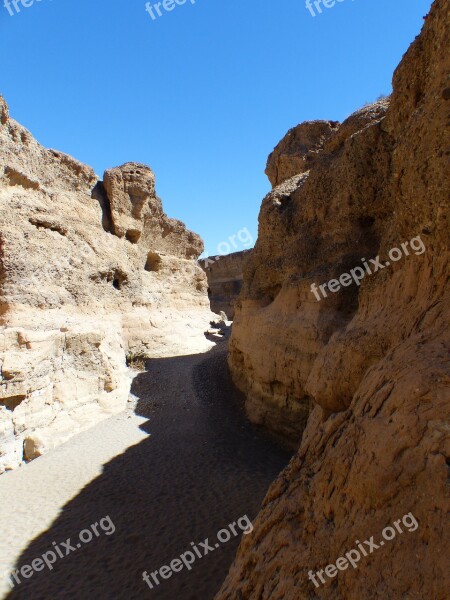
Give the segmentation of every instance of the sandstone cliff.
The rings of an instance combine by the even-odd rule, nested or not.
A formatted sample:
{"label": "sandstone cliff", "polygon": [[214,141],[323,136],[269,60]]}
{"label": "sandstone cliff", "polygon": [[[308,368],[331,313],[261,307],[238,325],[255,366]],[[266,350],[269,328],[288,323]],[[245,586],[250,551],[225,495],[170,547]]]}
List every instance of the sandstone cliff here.
{"label": "sandstone cliff", "polygon": [[245,260],[249,254],[250,250],[245,250],[227,255],[215,257],[211,257],[199,260],[200,265],[207,275],[208,283],[208,295],[210,299],[211,310],[215,313],[225,312],[229,320],[233,320],[235,311],[234,306],[242,288],[243,278],[243,265]]}
{"label": "sandstone cliff", "polygon": [[209,310],[206,277],[195,261],[204,248],[201,239],[178,221],[167,217],[155,192],[155,178],[148,166],[132,163],[106,171],[102,183],[91,169],[63,153],[45,149],[33,139],[30,133],[9,117],[7,104],[0,98],[0,472],[39,455],[100,420],[125,408],[131,380],[126,367],[126,354],[144,353],[149,356],[191,352],[194,344],[201,344],[212,315]]}
{"label": "sandstone cliff", "polygon": [[[291,130],[270,155],[266,171],[275,186],[263,201],[259,219],[259,236],[254,251],[245,266],[245,279],[232,339],[229,360],[235,381],[247,393],[247,410],[251,419],[270,428],[295,447],[299,442],[315,397],[311,386],[320,384],[326,391],[329,381],[336,378],[333,372],[317,374],[323,353],[329,354],[334,333],[346,332],[357,311],[359,289],[355,284],[319,301],[311,291],[311,284],[320,284],[336,277],[378,254],[386,217],[393,212],[391,196],[385,185],[390,173],[393,141],[382,125],[389,105],[389,100],[382,100],[355,113],[342,123],[320,121],[304,123]],[[344,405],[349,403],[352,395],[340,393],[336,396]],[[334,409],[337,401],[334,396],[328,408]],[[354,362],[346,367],[352,374],[355,366]]]}
{"label": "sandstone cliff", "polygon": [[[394,75],[392,98],[361,110],[341,125],[329,122],[310,123],[294,128],[271,155],[267,171],[275,187],[261,206],[258,242],[244,270],[244,286],[236,311],[228,361],[237,384],[246,392],[249,416],[296,444],[304,434],[298,453],[270,489],[252,535],[246,536],[217,600],[293,600],[315,598],[358,600],[371,598],[443,600],[448,597],[448,491],[450,386],[449,197],[450,22],[448,1],[436,0],[419,36],[411,46]],[[357,567],[340,570],[317,587],[307,578],[357,546],[355,540],[380,539],[380,531],[411,511],[420,525],[416,531],[402,534],[361,560]],[[335,288],[319,301],[310,287],[330,281],[378,256],[383,268],[356,283]],[[416,250],[390,261],[390,250],[413,239]]]}

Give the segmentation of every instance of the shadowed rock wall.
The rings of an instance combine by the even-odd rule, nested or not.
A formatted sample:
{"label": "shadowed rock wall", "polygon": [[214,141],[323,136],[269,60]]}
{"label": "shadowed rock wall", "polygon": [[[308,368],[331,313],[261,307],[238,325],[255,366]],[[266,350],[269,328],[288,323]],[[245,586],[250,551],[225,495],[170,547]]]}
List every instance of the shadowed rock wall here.
{"label": "shadowed rock wall", "polygon": [[[436,0],[422,30],[394,74],[392,99],[364,108],[341,125],[308,124],[295,129],[300,152],[290,170],[291,143],[280,143],[283,173],[268,166],[275,187],[262,203],[257,244],[244,270],[244,288],[237,306],[228,360],[235,380],[247,395],[247,408],[252,420],[263,423],[293,443],[302,442],[297,454],[269,490],[253,532],[243,540],[235,562],[216,600],[293,600],[317,598],[334,600],[447,598],[450,585],[448,566],[448,493],[450,385],[449,191],[450,31],[449,3]],[[419,527],[401,533],[361,558],[355,569],[348,563],[324,576],[324,568],[372,536],[378,544],[382,531],[411,512]],[[316,299],[310,285],[322,284],[379,255],[382,267],[360,282],[329,291],[326,298]],[[388,252],[415,238],[421,240],[413,243],[417,250],[392,261]],[[317,587],[307,575],[321,570],[324,583],[316,576]],[[309,167],[304,145],[315,148]],[[301,143],[303,127],[308,135],[305,144]]]}
{"label": "shadowed rock wall", "polygon": [[227,316],[229,320],[233,320],[235,311],[235,303],[241,291],[243,282],[243,265],[245,260],[249,254],[249,249],[223,256],[215,257],[211,257],[199,260],[200,265],[207,275],[208,283],[208,295],[210,299],[211,310],[216,313],[224,312]]}

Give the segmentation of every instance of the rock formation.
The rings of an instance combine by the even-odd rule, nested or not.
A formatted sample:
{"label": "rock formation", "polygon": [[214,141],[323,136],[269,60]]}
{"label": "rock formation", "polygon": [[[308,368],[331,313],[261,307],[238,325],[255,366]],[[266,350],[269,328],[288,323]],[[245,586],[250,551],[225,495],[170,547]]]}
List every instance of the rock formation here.
{"label": "rock formation", "polygon": [[[341,124],[320,121],[304,123],[289,132],[269,157],[266,173],[279,173],[271,179],[277,184],[263,201],[259,219],[259,237],[252,255],[245,265],[245,279],[232,339],[229,361],[236,383],[247,395],[247,410],[251,419],[270,428],[295,448],[298,444],[316,396],[310,392],[317,378],[326,390],[328,378],[334,380],[335,374],[325,372],[316,377],[322,355],[330,350],[329,340],[335,333],[344,332],[354,317],[358,301],[358,286],[354,285],[321,301],[311,292],[311,285],[325,282],[361,264],[361,259],[377,256],[385,217],[392,212],[392,198],[384,184],[389,176],[392,139],[381,127],[390,102],[382,100],[355,113]],[[352,395],[347,394],[343,402],[348,404]],[[349,364],[347,369],[352,373],[355,365]],[[311,144],[313,151],[309,151],[307,144]],[[302,169],[293,176],[294,169]]]}
{"label": "rock formation", "polygon": [[[343,123],[310,123],[296,127],[271,155],[267,171],[275,186],[262,203],[258,241],[244,269],[244,286],[236,311],[228,360],[235,380],[246,393],[249,416],[301,447],[287,468],[270,488],[252,534],[243,539],[236,561],[216,600],[296,600],[318,598],[338,600],[448,598],[449,583],[446,534],[448,499],[450,374],[449,201],[450,18],[447,0],[435,0],[421,34],[411,46],[394,75],[392,98],[360,110]],[[381,539],[381,530],[411,512],[419,524],[417,531],[399,534],[359,562],[357,568],[329,569],[330,574],[317,587],[308,576],[326,567],[356,547],[356,540]],[[378,256],[382,266],[359,282],[337,288],[330,282],[326,297],[316,298],[310,287],[334,280]],[[390,250],[415,239],[414,248],[394,259]]]}
{"label": "rock formation", "polygon": [[291,129],[280,142],[269,156],[265,172],[269,179],[273,187],[277,186],[290,178],[311,168],[315,162],[316,157],[320,159],[325,144],[339,128],[339,123],[328,121],[316,121],[312,122],[305,122]]}
{"label": "rock formation", "polygon": [[63,153],[45,149],[22,127],[9,117],[7,103],[0,99],[0,472],[37,456],[66,440],[75,433],[124,408],[127,401],[131,380],[126,367],[126,355],[143,354],[150,356],[192,352],[193,344],[207,344],[203,335],[213,315],[209,312],[206,277],[195,261],[204,248],[201,239],[178,221],[167,217],[155,192],[155,178],[148,166],[132,163],[106,171],[103,182],[99,181],[93,170]]}
{"label": "rock formation", "polygon": [[207,275],[208,283],[208,295],[210,299],[211,310],[215,313],[224,312],[229,320],[233,320],[235,311],[234,307],[241,290],[243,281],[243,267],[244,261],[249,254],[249,250],[232,253],[227,255],[198,260],[200,265]]}

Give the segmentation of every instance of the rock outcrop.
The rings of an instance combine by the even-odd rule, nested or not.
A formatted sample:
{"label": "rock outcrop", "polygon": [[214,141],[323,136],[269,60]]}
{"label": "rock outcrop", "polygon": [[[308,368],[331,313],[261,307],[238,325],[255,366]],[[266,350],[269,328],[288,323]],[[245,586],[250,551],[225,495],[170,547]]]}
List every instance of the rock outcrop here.
{"label": "rock outcrop", "polygon": [[[436,0],[419,36],[411,46],[394,75],[392,97],[356,113],[323,139],[324,124],[307,127],[314,154],[307,171],[308,150],[300,143],[299,157],[289,163],[290,141],[280,143],[283,169],[270,167],[271,180],[278,184],[262,202],[258,240],[244,271],[244,286],[236,311],[228,361],[236,382],[247,394],[247,408],[252,419],[265,424],[294,444],[302,439],[299,451],[269,491],[251,536],[246,536],[217,600],[294,600],[316,598],[337,600],[447,598],[449,586],[447,531],[450,403],[449,170],[450,9],[446,0]],[[323,570],[365,540],[381,541],[381,531],[411,512],[419,526],[414,530],[394,533],[395,538],[362,557],[354,569],[349,563]],[[360,281],[338,285],[341,275],[365,263],[374,269]],[[310,285],[328,283],[327,297],[316,297]],[[321,570],[324,583],[316,576],[317,587],[308,575]]]}
{"label": "rock outcrop", "polygon": [[[389,100],[382,100],[355,113],[340,125],[321,122],[305,124],[306,137],[314,146],[313,158],[309,161],[302,158],[310,156],[301,135],[303,124],[295,128],[298,147],[292,140],[292,132],[288,132],[288,142],[282,141],[277,148],[289,147],[292,154],[279,154],[285,157],[284,172],[301,169],[299,173],[281,181],[263,200],[259,220],[259,237],[251,256],[244,267],[244,284],[231,343],[229,360],[236,383],[247,394],[247,412],[253,421],[266,425],[295,448],[298,444],[316,396],[312,388],[317,379],[326,391],[329,380],[335,380],[334,372],[319,372],[322,356],[330,351],[330,343],[340,331],[345,334],[357,311],[359,289],[356,284],[319,301],[311,291],[311,285],[326,282],[361,264],[361,258],[370,259],[378,254],[386,218],[393,212],[392,197],[386,185],[391,168],[392,137],[383,130],[383,122],[389,106]],[[352,394],[340,392],[338,409],[350,402]],[[355,378],[354,363],[348,365],[349,377]],[[323,143],[323,130],[334,133]],[[328,409],[336,408],[335,397]],[[300,163],[294,153],[296,147],[300,155]],[[305,170],[310,161],[315,165]],[[272,162],[277,150],[269,158]],[[293,162],[286,162],[289,155]]]}
{"label": "rock outcrop", "polygon": [[319,158],[324,148],[325,143],[332,137],[339,127],[339,123],[331,121],[315,121],[302,123],[291,129],[275,148],[271,154],[269,155],[265,172],[274,188],[285,181],[298,174],[310,169],[314,165],[317,158]]}
{"label": "rock outcrop", "polygon": [[132,163],[107,171],[102,182],[89,167],[60,152],[43,148],[28,131],[10,118],[4,98],[0,99],[0,472],[40,455],[73,435],[126,406],[131,380],[126,367],[126,355],[142,354],[153,356],[192,352],[193,339],[208,345],[203,335],[213,315],[209,311],[206,276],[195,261],[204,248],[201,239],[178,221],[167,217],[155,192],[155,178],[148,166]]}
{"label": "rock outcrop", "polygon": [[211,310],[215,313],[224,312],[229,320],[233,320],[235,311],[235,303],[240,293],[243,282],[243,265],[251,250],[244,250],[226,255],[201,259],[199,261],[200,266],[206,273],[208,281],[208,295],[210,299]]}

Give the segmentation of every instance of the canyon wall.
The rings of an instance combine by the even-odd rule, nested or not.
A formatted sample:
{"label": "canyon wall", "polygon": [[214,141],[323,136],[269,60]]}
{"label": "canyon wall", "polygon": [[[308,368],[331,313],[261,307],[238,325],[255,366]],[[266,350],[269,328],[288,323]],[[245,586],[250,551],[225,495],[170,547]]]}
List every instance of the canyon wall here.
{"label": "canyon wall", "polygon": [[219,313],[222,311],[226,314],[229,320],[233,320],[235,312],[235,303],[240,293],[243,282],[243,265],[245,260],[249,254],[250,250],[245,250],[227,255],[207,258],[199,260],[200,265],[207,275],[208,283],[208,295],[210,299],[211,310],[215,313]]}
{"label": "canyon wall", "polygon": [[[228,360],[236,383],[246,392],[249,416],[300,448],[287,468],[270,487],[252,534],[244,537],[235,562],[216,600],[292,600],[316,598],[337,600],[447,598],[450,585],[448,566],[448,479],[450,460],[450,314],[449,261],[450,133],[450,22],[448,1],[436,0],[422,30],[395,71],[392,98],[361,109],[341,125],[333,122],[306,123],[292,130],[271,155],[267,170],[274,187],[262,203],[257,244],[244,269],[244,287],[237,305]],[[355,569],[350,563],[323,570],[365,540],[380,541],[382,531],[411,512],[419,527],[401,533],[393,528],[396,537],[361,555]],[[357,266],[364,268],[360,285],[341,276]],[[326,297],[313,287],[327,283]]]}
{"label": "canyon wall", "polygon": [[27,130],[10,118],[6,102],[0,98],[0,472],[13,468],[53,448],[74,434],[123,409],[128,399],[131,378],[126,367],[126,356],[137,354],[156,356],[191,353],[194,346],[208,345],[203,334],[213,316],[209,309],[206,276],[196,262],[204,246],[199,236],[187,230],[181,222],[167,217],[155,192],[155,176],[146,165],[131,163],[106,171],[101,182],[91,168],[60,152],[43,148]]}
{"label": "canyon wall", "polygon": [[[356,284],[318,300],[310,285],[324,283],[361,264],[361,258],[371,259],[378,254],[386,218],[393,212],[392,199],[385,184],[391,169],[392,138],[382,127],[390,102],[386,99],[357,111],[341,124],[328,121],[306,122],[292,129],[269,156],[266,171],[274,187],[263,201],[259,218],[258,240],[244,270],[244,285],[236,313],[230,349],[229,361],[236,384],[247,394],[246,410],[253,421],[265,425],[295,448],[299,442],[316,397],[315,382],[319,378],[324,391],[336,375],[332,372],[321,372],[317,378],[322,356],[329,353],[335,335],[345,331],[356,315],[360,290]],[[352,394],[342,389],[330,403],[331,411],[341,402],[348,405]],[[355,364],[348,364],[347,368],[353,378],[359,376],[354,372]],[[405,240],[392,238],[393,244]]]}

